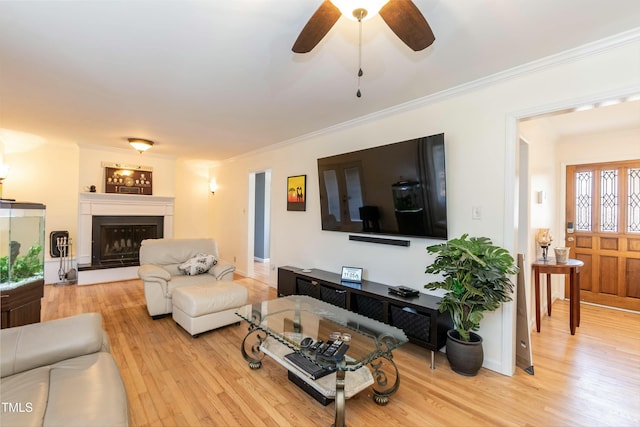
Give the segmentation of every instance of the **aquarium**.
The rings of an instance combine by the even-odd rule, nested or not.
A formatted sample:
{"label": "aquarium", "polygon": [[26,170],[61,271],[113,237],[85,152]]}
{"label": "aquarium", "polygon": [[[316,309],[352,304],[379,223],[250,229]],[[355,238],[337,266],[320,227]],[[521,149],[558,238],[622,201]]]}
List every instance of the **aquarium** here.
{"label": "aquarium", "polygon": [[44,282],[44,244],[45,222],[45,205],[36,203],[11,202],[3,199],[0,203],[0,291],[16,289],[34,282]]}

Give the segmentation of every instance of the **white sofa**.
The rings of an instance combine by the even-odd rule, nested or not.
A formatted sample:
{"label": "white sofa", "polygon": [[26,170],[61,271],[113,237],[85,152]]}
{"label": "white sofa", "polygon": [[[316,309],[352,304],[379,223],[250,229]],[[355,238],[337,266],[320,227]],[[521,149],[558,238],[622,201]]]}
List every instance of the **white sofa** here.
{"label": "white sofa", "polygon": [[108,337],[102,327],[102,316],[98,313],[86,313],[80,315],[0,330],[0,364],[1,368],[0,397],[3,405],[0,411],[0,426],[129,426],[129,410],[126,392],[118,366],[109,351]]}
{"label": "white sofa", "polygon": [[[179,287],[211,284],[217,281],[232,281],[235,266],[219,260],[217,245],[215,239],[147,239],[142,241],[139,254],[140,266],[137,275],[143,280],[145,297],[149,315],[155,319],[169,314],[173,312],[172,299],[173,290]],[[212,255],[217,259],[217,263],[206,273],[195,275],[186,275],[178,270],[178,266],[200,253]]]}

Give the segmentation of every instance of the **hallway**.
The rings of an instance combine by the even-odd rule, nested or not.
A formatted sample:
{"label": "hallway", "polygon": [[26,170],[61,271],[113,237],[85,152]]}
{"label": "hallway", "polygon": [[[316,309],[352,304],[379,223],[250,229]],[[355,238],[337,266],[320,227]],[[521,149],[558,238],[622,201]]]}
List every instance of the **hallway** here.
{"label": "hallway", "polygon": [[266,284],[269,284],[270,270],[270,262],[262,262],[254,261],[253,268],[254,273],[252,278]]}

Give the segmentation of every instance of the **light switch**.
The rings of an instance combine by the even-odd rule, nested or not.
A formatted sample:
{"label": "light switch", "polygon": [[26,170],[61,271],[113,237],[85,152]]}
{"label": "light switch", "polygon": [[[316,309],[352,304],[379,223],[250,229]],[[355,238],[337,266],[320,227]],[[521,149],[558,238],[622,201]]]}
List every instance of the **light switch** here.
{"label": "light switch", "polygon": [[472,209],[472,219],[475,220],[480,220],[482,215],[481,214],[481,207],[479,206],[473,206]]}

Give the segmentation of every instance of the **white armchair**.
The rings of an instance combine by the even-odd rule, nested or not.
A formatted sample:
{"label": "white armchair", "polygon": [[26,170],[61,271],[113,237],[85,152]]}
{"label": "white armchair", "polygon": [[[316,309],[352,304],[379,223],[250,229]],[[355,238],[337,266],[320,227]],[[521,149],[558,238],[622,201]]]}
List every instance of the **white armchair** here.
{"label": "white armchair", "polygon": [[[217,242],[213,239],[148,239],[142,241],[139,254],[140,264],[138,275],[143,281],[146,302],[149,315],[155,318],[163,317],[172,312],[172,293],[175,288],[186,286],[212,284],[218,281],[229,281],[233,280],[234,265],[222,262],[218,258]],[[178,266],[200,253],[212,255],[216,258],[217,262],[208,272],[197,275],[186,275],[179,271]]]}

